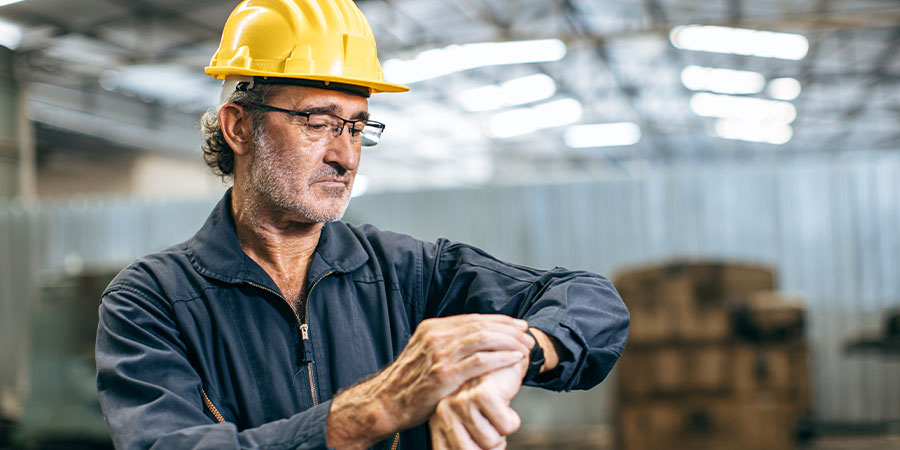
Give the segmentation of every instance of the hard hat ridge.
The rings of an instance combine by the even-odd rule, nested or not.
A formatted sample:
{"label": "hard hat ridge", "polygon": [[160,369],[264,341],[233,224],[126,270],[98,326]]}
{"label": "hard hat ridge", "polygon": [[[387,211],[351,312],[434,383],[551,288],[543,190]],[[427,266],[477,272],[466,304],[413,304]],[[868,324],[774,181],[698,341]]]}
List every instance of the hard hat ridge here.
{"label": "hard hat ridge", "polygon": [[408,87],[384,82],[384,75],[377,58],[377,50],[371,29],[365,17],[351,0],[245,0],[236,7],[226,22],[220,46],[206,70],[207,74],[222,79],[232,76],[271,77],[278,79],[302,79],[323,82],[326,87],[334,83],[346,86],[357,86],[367,89],[369,93],[407,91]]}

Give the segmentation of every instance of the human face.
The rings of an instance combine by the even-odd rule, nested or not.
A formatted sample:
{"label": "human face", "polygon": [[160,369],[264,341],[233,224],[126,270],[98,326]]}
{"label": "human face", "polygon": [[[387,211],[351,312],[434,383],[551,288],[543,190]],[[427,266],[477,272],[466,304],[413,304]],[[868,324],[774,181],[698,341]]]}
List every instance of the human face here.
{"label": "human face", "polygon": [[[248,169],[248,184],[261,199],[270,205],[304,222],[326,222],[341,219],[348,204],[359,161],[361,144],[353,142],[347,129],[332,140],[311,141],[301,130],[302,118],[278,112],[267,112],[253,134],[253,151]],[[284,86],[267,104],[281,108],[299,111],[328,113],[349,119],[364,119],[368,117],[366,98],[340,92],[295,86]]]}

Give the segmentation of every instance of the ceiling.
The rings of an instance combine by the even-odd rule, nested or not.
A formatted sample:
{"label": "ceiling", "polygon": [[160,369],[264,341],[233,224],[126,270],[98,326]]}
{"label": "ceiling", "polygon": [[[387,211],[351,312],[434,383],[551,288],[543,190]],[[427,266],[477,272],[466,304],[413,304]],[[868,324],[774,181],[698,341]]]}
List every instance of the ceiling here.
{"label": "ceiling", "polygon": [[[819,157],[865,151],[888,152],[900,150],[900,4],[895,0],[641,0],[370,0],[357,2],[372,26],[389,81],[411,79],[395,68],[420,56],[423,51],[470,43],[557,39],[564,44],[564,54],[538,62],[473,67],[411,84],[411,93],[375,95],[369,103],[373,118],[388,124],[382,144],[367,151],[361,171],[375,190],[582,178],[613,174],[633,175],[648,167],[663,164],[702,164],[709,161]],[[222,27],[235,2],[203,0],[27,0],[0,7],[0,19],[22,27],[22,39],[15,51],[17,77],[22,80],[29,98],[29,115],[37,122],[49,146],[61,151],[84,140],[69,140],[61,130],[140,151],[159,152],[198,160],[198,115],[217,103],[219,84],[202,72],[216,48]],[[804,56],[797,60],[691,50],[675,47],[673,28],[691,23],[801,34],[809,44]],[[743,129],[738,122],[700,115],[706,103],[739,112],[769,105],[773,79],[794,78],[802,88],[798,97],[785,101],[796,114],[778,124],[777,144],[746,141],[763,132]],[[552,78],[546,98],[486,111],[472,111],[465,95],[470,89],[494,85],[537,74]],[[760,101],[734,104],[703,87],[688,89],[684,69],[689,66],[757,72],[762,88],[736,96]],[[639,140],[631,145],[573,148],[565,143],[569,125],[625,122],[640,132]],[[535,131],[501,138],[494,124],[530,122]],[[741,72],[727,72],[724,78],[743,76]],[[474,93],[468,101],[486,99]]]}

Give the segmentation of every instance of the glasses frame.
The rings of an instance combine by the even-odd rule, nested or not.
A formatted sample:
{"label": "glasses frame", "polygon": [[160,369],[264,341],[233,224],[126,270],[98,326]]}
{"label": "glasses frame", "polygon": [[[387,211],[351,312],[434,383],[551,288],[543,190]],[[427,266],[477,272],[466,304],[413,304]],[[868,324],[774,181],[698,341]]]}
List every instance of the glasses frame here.
{"label": "glasses frame", "polygon": [[[308,120],[311,115],[325,115],[330,116],[342,121],[341,126],[333,130],[332,139],[336,138],[342,134],[347,124],[350,124],[349,131],[351,139],[356,137],[353,134],[354,124],[358,123],[362,123],[366,126],[374,127],[380,130],[378,136],[379,140],[386,126],[385,124],[380,122],[366,119],[361,119],[349,120],[333,114],[327,113],[312,113],[281,108],[265,104],[264,103],[238,103],[241,107],[255,108],[264,111],[285,113],[297,117],[304,117]],[[365,143],[367,139],[363,139],[363,130],[359,130],[361,145],[369,147],[377,145],[378,141],[374,141],[374,143],[369,145]]]}

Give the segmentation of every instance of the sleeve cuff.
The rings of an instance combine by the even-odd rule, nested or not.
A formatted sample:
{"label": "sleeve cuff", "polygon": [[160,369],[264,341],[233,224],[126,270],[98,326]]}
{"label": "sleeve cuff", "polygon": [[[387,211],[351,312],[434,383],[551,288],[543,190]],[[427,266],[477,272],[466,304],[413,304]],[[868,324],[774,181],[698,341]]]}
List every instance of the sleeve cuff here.
{"label": "sleeve cuff", "polygon": [[559,355],[560,360],[556,368],[537,377],[525,383],[527,385],[557,391],[570,391],[576,382],[575,374],[579,373],[585,362],[587,344],[582,336],[578,333],[578,329],[572,320],[560,308],[546,308],[539,311],[533,316],[526,318],[530,326],[539,329],[547,335],[555,339],[565,351]]}

